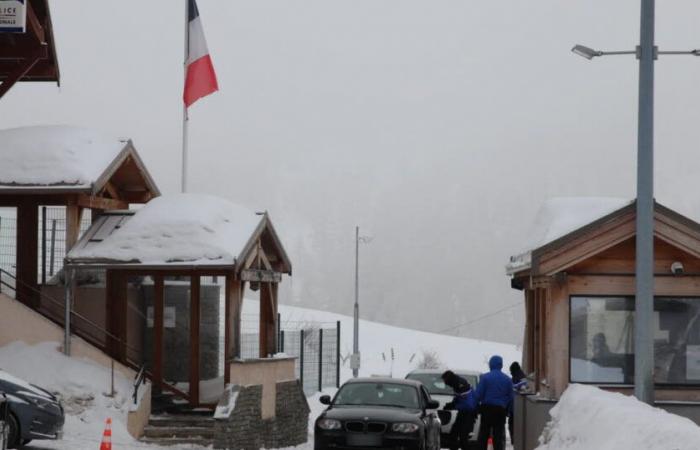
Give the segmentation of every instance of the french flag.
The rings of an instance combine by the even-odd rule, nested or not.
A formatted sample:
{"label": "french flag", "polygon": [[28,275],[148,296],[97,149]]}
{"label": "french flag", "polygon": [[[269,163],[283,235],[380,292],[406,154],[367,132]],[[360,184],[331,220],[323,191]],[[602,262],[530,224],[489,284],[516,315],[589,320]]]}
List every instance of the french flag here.
{"label": "french flag", "polygon": [[183,100],[187,108],[199,99],[208,95],[218,90],[218,85],[216,75],[207,46],[199,13],[195,0],[188,0],[188,21],[186,71]]}

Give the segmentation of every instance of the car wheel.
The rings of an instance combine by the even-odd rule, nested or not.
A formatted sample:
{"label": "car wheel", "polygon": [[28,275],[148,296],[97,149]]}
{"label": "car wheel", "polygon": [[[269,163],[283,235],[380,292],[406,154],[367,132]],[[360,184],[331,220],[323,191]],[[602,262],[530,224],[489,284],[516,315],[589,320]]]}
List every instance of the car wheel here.
{"label": "car wheel", "polygon": [[19,424],[17,420],[13,414],[9,414],[8,420],[9,432],[7,449],[14,449],[19,447],[21,438],[20,435],[20,429]]}

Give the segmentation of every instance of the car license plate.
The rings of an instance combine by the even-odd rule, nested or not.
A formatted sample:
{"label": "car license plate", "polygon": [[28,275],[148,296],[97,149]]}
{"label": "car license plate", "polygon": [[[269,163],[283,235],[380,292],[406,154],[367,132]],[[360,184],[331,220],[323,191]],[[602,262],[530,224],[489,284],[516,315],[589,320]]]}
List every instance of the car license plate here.
{"label": "car license plate", "polygon": [[347,436],[347,445],[354,447],[377,447],[381,446],[382,440],[380,435],[364,434],[351,434]]}

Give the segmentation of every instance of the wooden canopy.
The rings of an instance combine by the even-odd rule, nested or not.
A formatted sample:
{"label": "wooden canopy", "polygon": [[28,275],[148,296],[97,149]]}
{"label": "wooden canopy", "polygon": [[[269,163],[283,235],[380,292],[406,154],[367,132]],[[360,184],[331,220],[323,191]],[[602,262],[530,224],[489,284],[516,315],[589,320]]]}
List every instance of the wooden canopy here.
{"label": "wooden canopy", "polygon": [[60,77],[48,0],[27,0],[27,26],[26,33],[0,33],[0,82],[0,99],[5,95],[14,84],[20,81],[46,81],[59,83]]}

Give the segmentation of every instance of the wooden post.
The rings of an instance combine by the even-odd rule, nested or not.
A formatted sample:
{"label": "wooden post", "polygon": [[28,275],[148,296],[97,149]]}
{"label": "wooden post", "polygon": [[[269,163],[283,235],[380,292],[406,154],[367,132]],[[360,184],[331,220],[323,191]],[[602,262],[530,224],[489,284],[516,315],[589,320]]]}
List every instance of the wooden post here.
{"label": "wooden post", "polygon": [[66,206],[66,235],[65,239],[66,255],[78,240],[80,232],[80,225],[82,212],[82,208],[76,204],[70,204]]}
{"label": "wooden post", "polygon": [[50,248],[50,255],[49,272],[51,277],[53,277],[54,273],[55,248],[56,226],[56,220],[52,219],[51,241]]}
{"label": "wooden post", "polygon": [[159,390],[162,386],[163,378],[163,358],[164,326],[164,283],[162,275],[156,275],[154,282],[154,321],[153,325],[154,337],[154,343],[153,366],[152,371],[154,384]]}
{"label": "wooden post", "polygon": [[265,358],[275,353],[277,347],[276,343],[277,319],[276,297],[277,287],[276,283],[260,283],[260,327],[259,331],[260,341],[260,357]]}
{"label": "wooden post", "polygon": [[190,320],[190,383],[189,392],[191,405],[195,406],[199,404],[199,354],[200,350],[199,339],[200,317],[200,276],[196,274],[191,277]]}
{"label": "wooden post", "polygon": [[41,277],[42,281],[42,285],[46,285],[47,260],[46,241],[47,235],[47,218],[46,220],[47,207],[43,205],[42,209],[41,222],[41,240],[42,270],[42,275]]}
{"label": "wooden post", "polygon": [[241,312],[246,283],[237,279],[231,282],[230,296],[231,306],[230,310],[231,316],[231,338],[231,353],[229,357],[230,358],[236,359],[241,357]]}
{"label": "wooden post", "polygon": [[29,306],[35,308],[39,307],[39,298],[37,294],[38,284],[38,245],[39,235],[38,231],[39,223],[38,204],[28,201],[24,201],[18,205],[17,210],[16,269],[17,282],[16,289],[17,299]]}
{"label": "wooden post", "polygon": [[234,274],[229,274],[225,276],[225,298],[224,321],[224,349],[223,353],[224,373],[224,385],[230,384],[230,364],[229,360],[231,353],[231,340],[232,336],[231,323],[232,323],[231,316],[231,296]]}

